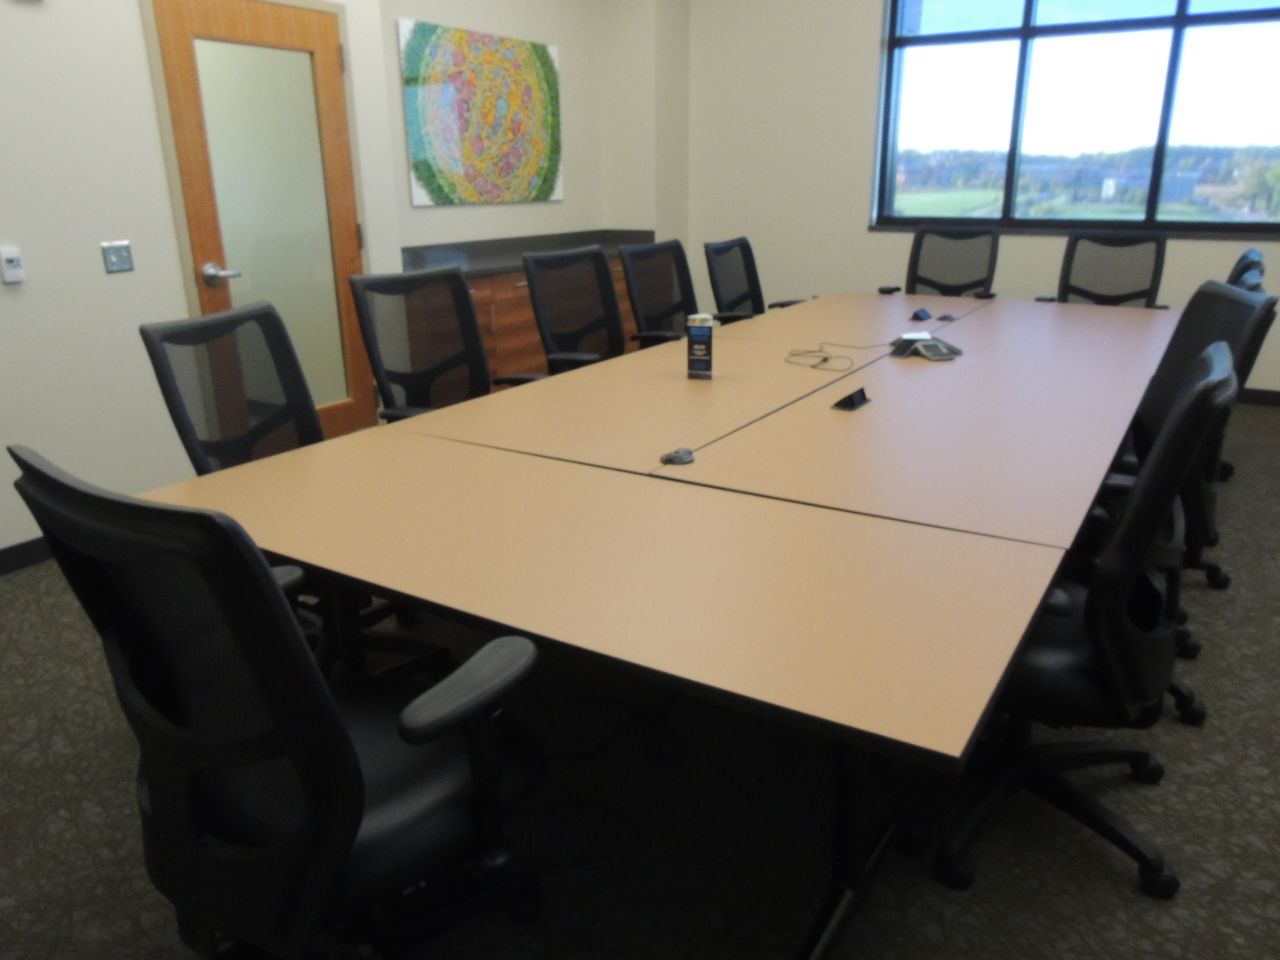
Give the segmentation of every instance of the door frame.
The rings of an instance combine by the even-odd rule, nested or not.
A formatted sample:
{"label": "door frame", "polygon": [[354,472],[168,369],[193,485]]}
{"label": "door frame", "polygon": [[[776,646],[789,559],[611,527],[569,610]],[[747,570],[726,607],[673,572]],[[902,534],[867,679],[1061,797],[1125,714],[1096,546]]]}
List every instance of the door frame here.
{"label": "door frame", "polygon": [[[139,0],[156,112],[179,257],[179,269],[190,316],[204,314],[195,253],[188,224],[188,208],[157,19],[154,0]],[[376,424],[376,405],[372,377],[346,275],[366,270],[366,246],[359,239],[347,266],[340,265],[331,221],[331,242],[334,252],[334,273],[347,392],[346,399],[317,407],[327,438]],[[354,100],[350,70],[343,64],[341,76],[343,98],[344,148],[335,160],[351,183],[349,216],[358,231],[362,229],[362,204],[356,170]],[[349,50],[345,6],[321,0],[256,0],[273,6],[292,7],[335,16],[342,51]],[[324,154],[326,169],[334,158]]]}

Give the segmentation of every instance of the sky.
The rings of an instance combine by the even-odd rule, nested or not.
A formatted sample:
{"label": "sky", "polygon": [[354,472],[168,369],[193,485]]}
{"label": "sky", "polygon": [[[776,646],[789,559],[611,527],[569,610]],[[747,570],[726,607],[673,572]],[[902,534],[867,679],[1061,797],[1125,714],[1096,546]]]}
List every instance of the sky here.
{"label": "sky", "polygon": [[[1172,31],[1161,29],[1107,34],[1045,38],[1033,42],[1023,145],[1024,153],[1071,156],[1092,152],[1115,152],[1155,143]],[[1266,107],[1280,97],[1280,72],[1272,66],[1280,41],[1280,22],[1195,28],[1186,31],[1170,138],[1172,145],[1280,145],[1280,111]],[[912,47],[904,50],[898,136],[898,149],[1008,150],[1019,43],[1011,40],[972,44]],[[1099,6],[1112,12],[1167,5],[1165,0],[1100,0],[1072,6]],[[962,11],[1010,5],[1011,0],[998,0],[989,4],[956,3],[956,22]],[[1192,0],[1202,6],[1240,6],[1240,0]],[[1055,4],[1041,0],[1041,11]]]}
{"label": "sky", "polygon": [[[918,26],[911,33],[927,34],[1012,27],[1021,25],[1024,5],[1022,0],[902,0],[903,24],[908,25],[918,19]],[[1051,24],[1172,15],[1176,9],[1176,0],[1037,0],[1035,24]],[[1189,10],[1192,14],[1264,9],[1280,5],[1279,0],[1191,0]]]}

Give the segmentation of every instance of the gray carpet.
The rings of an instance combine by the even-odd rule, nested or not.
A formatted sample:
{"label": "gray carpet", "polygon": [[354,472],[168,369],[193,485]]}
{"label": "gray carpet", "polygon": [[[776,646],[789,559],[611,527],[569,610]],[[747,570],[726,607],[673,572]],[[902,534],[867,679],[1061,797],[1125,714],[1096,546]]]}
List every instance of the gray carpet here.
{"label": "gray carpet", "polygon": [[[1099,796],[1161,843],[1184,888],[1173,902],[1156,902],[1140,894],[1130,862],[1074,823],[1025,796],[1009,805],[977,848],[978,880],[971,892],[956,893],[931,880],[928,860],[890,854],[865,908],[844,931],[831,956],[895,960],[933,958],[1211,958],[1275,956],[1280,935],[1280,823],[1276,681],[1280,673],[1280,503],[1273,479],[1280,475],[1280,409],[1241,405],[1233,419],[1226,452],[1240,469],[1221,492],[1219,558],[1235,579],[1231,590],[1217,593],[1189,575],[1185,601],[1204,655],[1178,669],[1209,705],[1211,719],[1199,730],[1169,718],[1128,738],[1151,744],[1169,772],[1159,787],[1141,786],[1119,771],[1081,774]],[[544,917],[526,927],[493,910],[462,918],[406,955],[416,958],[767,958],[789,956],[806,929],[828,869],[827,834],[830,812],[825,749],[797,732],[731,709],[705,704],[603,663],[552,652],[511,710],[516,725],[540,745],[542,762],[522,776],[510,823],[520,855],[539,866],[545,889]],[[35,958],[139,960],[182,956],[170,911],[143,874],[131,784],[136,750],[114,700],[96,641],[53,564],[46,563],[0,579],[0,960]]]}

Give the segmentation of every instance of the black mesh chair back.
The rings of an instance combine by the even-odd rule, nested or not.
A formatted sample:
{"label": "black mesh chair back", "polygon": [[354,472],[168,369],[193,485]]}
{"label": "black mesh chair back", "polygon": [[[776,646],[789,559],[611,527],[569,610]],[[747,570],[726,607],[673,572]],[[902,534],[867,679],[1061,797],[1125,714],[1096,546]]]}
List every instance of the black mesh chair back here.
{"label": "black mesh chair back", "polygon": [[950,231],[922,230],[915,234],[909,259],[905,290],[909,294],[937,294],[952,296],[990,292],[994,277],[998,248],[998,234],[994,231]]}
{"label": "black mesh chair back", "polygon": [[1231,268],[1231,272],[1226,277],[1226,281],[1234,287],[1245,274],[1252,270],[1257,270],[1259,274],[1267,272],[1262,263],[1262,251],[1255,247],[1249,247],[1235,259],[1235,263]]}
{"label": "black mesh chair back", "polygon": [[1242,252],[1230,271],[1226,280],[1227,284],[1253,292],[1261,292],[1263,288],[1263,281],[1265,270],[1262,253],[1255,248],[1251,247]]}
{"label": "black mesh chair back", "polygon": [[351,276],[350,281],[363,339],[385,413],[402,408],[433,409],[490,392],[490,370],[473,303],[465,278],[456,268],[399,274]]}
{"label": "black mesh chair back", "polygon": [[744,317],[762,314],[766,309],[752,248],[745,236],[725,241],[705,243],[705,252],[709,277],[718,314],[740,314]]}
{"label": "black mesh chair back", "polygon": [[1098,560],[1085,614],[1095,651],[1105,670],[1117,707],[1133,724],[1161,699],[1171,676],[1176,647],[1174,628],[1164,604],[1146,576],[1147,557],[1214,427],[1224,418],[1239,389],[1229,347],[1217,341],[1196,358],[1186,375],[1168,417],[1157,433],[1111,535]]}
{"label": "black mesh chair back", "polygon": [[1110,306],[1126,305],[1155,307],[1162,275],[1165,245],[1164,237],[1123,235],[1071,235],[1068,240],[1063,262],[1057,299],[1061,302],[1084,302]]}
{"label": "black mesh chair back", "polygon": [[146,867],[155,886],[177,907],[180,929],[196,915],[226,937],[273,945],[293,956],[323,910],[362,817],[362,778],[356,754],[298,626],[262,555],[235,521],[214,513],[165,507],[107,493],[80,483],[26,449],[10,448],[22,474],[16,483],[67,579],[99,635],[118,699],[140,747],[137,789]]}
{"label": "black mesh chair back", "polygon": [[659,243],[619,246],[619,254],[627,284],[629,300],[639,332],[684,333],[686,317],[699,312],[684,248],[678,239]]}
{"label": "black mesh chair back", "polygon": [[534,313],[549,364],[554,369],[553,354],[592,354],[604,359],[622,354],[625,348],[625,335],[607,256],[603,248],[597,245],[563,251],[524,255],[523,262]]}
{"label": "black mesh chair back", "polygon": [[1224,340],[1232,354],[1238,381],[1245,383],[1274,317],[1277,299],[1214,281],[1201,284],[1185,308],[1159,366],[1152,378],[1139,405],[1135,422],[1135,439],[1140,457],[1144,457],[1154,438],[1182,393],[1187,373],[1196,359],[1211,343]]}
{"label": "black mesh chair back", "polygon": [[280,316],[270,304],[260,303],[199,318],[146,325],[139,328],[167,407],[196,473],[203,474],[323,440],[323,432],[300,365]]}

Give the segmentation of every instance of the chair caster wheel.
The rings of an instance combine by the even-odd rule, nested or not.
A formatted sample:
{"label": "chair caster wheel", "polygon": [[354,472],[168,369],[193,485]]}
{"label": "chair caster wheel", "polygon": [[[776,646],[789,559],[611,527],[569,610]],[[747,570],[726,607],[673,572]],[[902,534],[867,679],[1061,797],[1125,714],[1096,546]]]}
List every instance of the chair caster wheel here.
{"label": "chair caster wheel", "polygon": [[1189,619],[1189,613],[1185,608],[1179,607],[1174,616],[1176,624],[1180,625],[1185,625]]}
{"label": "chair caster wheel", "polygon": [[1219,590],[1225,590],[1231,585],[1231,577],[1220,569],[1216,568],[1212,568],[1206,571],[1206,578],[1210,587]]}
{"label": "chair caster wheel", "polygon": [[955,890],[969,890],[973,883],[975,878],[975,868],[968,856],[960,855],[951,857],[939,855],[935,863],[935,876],[941,883]]}
{"label": "chair caster wheel", "polygon": [[1164,866],[1158,867],[1140,867],[1139,876],[1141,887],[1146,894],[1157,899],[1168,900],[1174,898],[1180,887],[1180,880]]}
{"label": "chair caster wheel", "polygon": [[1235,470],[1234,464],[1229,462],[1223,461],[1218,463],[1217,481],[1222,482],[1229,481],[1234,474]]}
{"label": "chair caster wheel", "polygon": [[1201,726],[1205,723],[1207,716],[1207,707],[1197,699],[1187,703],[1174,703],[1177,711],[1179,720],[1183,723],[1192,726]]}
{"label": "chair caster wheel", "polygon": [[1184,627],[1177,627],[1175,638],[1177,656],[1183,659],[1193,660],[1198,658],[1202,648],[1200,642],[1194,639],[1188,629]]}
{"label": "chair caster wheel", "polygon": [[1136,761],[1130,764],[1131,772],[1135,779],[1142,783],[1152,785],[1159,783],[1165,772],[1163,765],[1153,757],[1149,757],[1144,761]]}

